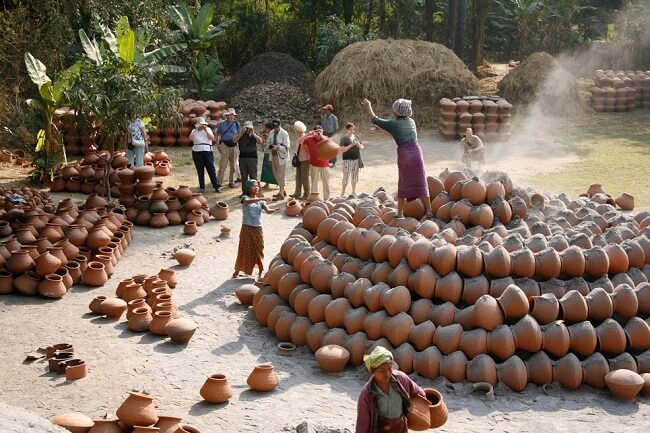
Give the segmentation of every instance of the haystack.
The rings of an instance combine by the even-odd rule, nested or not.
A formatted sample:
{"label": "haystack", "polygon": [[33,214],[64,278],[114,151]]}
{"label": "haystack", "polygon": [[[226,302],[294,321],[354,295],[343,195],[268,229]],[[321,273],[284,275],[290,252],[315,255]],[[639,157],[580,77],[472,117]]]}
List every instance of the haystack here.
{"label": "haystack", "polygon": [[498,94],[517,107],[528,108],[534,107],[546,114],[562,115],[578,110],[581,105],[576,78],[563,69],[554,57],[544,52],[539,52],[531,55],[523,61],[500,81],[498,85]]}
{"label": "haystack", "polygon": [[392,116],[391,106],[394,100],[401,97],[413,100],[414,118],[419,126],[430,127],[436,126],[439,120],[439,100],[444,97],[450,98],[478,93],[478,81],[462,61],[449,49],[439,44],[423,41],[389,39],[360,42],[348,46],[339,52],[328,66],[317,77],[314,91],[322,104],[329,103],[333,104],[340,121],[367,122],[367,118],[361,107],[361,99],[366,98],[371,101],[377,115],[387,117]]}
{"label": "haystack", "polygon": [[268,52],[254,57],[229,80],[225,84],[222,96],[227,100],[249,87],[262,84],[277,83],[285,83],[299,88],[304,92],[311,95],[313,91],[315,76],[313,72],[307,68],[304,64],[287,54],[275,52]]}

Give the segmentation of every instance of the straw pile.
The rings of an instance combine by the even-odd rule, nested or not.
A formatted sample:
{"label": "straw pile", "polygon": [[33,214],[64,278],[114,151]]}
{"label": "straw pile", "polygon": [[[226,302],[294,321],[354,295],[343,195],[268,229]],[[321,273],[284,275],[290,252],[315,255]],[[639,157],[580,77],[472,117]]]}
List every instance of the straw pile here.
{"label": "straw pile", "polygon": [[560,66],[559,62],[552,56],[544,52],[539,52],[531,55],[502,79],[498,85],[498,94],[514,105],[531,106],[535,103],[541,111],[547,114],[561,115],[578,111],[580,107],[580,98],[576,79]]}
{"label": "straw pile", "polygon": [[441,98],[475,94],[478,90],[478,81],[461,60],[449,49],[439,44],[423,41],[389,39],[360,42],[348,46],[339,52],[328,66],[316,77],[315,92],[321,103],[332,103],[336,108],[338,118],[347,121],[359,122],[366,118],[360,103],[363,98],[371,100],[376,113],[381,116],[390,117],[392,101],[401,97],[413,100],[414,118],[420,126],[432,127],[437,125],[439,120],[439,111],[438,102]]}

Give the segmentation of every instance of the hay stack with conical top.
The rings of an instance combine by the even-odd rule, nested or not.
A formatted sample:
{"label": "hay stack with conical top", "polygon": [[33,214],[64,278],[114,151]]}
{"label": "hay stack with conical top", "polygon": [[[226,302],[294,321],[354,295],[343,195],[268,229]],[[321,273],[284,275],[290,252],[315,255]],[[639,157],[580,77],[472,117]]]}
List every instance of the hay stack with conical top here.
{"label": "hay stack with conical top", "polygon": [[556,58],[544,52],[539,52],[531,55],[505,76],[498,84],[498,94],[514,105],[516,109],[523,108],[536,108],[544,114],[555,115],[563,115],[576,112],[582,107],[576,79],[562,67]]}
{"label": "hay stack with conical top", "polygon": [[359,42],[348,46],[339,52],[330,64],[318,75],[315,85],[315,93],[322,104],[328,103],[333,104],[340,120],[358,122],[367,119],[361,107],[362,98],[367,98],[373,102],[373,107],[378,115],[388,117],[392,115],[391,106],[394,100],[401,97],[413,100],[414,118],[419,126],[432,127],[436,126],[439,120],[439,110],[438,101],[444,97],[454,97],[474,94],[478,93],[478,80],[458,57],[449,49],[439,44],[424,41],[387,39]]}

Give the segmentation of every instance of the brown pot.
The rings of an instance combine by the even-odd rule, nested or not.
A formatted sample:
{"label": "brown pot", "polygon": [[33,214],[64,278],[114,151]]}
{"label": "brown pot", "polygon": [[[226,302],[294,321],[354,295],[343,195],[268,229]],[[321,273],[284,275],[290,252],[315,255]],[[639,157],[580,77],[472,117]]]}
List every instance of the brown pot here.
{"label": "brown pot", "polygon": [[471,382],[486,382],[496,386],[497,378],[496,366],[492,358],[488,355],[479,355],[475,358],[469,361],[467,365],[467,380]]}
{"label": "brown pot", "polygon": [[463,334],[463,328],[458,324],[453,324],[446,326],[439,326],[435,331],[433,338],[433,344],[445,355],[449,354],[459,349],[461,338]]}
{"label": "brown pot", "polygon": [[175,259],[178,261],[179,265],[185,267],[190,266],[194,259],[196,255],[195,251],[188,249],[181,249],[176,251],[175,255]]}
{"label": "brown pot", "polygon": [[350,354],[346,348],[333,344],[328,344],[321,347],[316,351],[315,356],[316,360],[323,371],[330,373],[337,373],[342,371],[345,367],[350,357]]}
{"label": "brown pot", "polygon": [[645,382],[643,378],[635,372],[622,369],[608,372],[605,376],[605,382],[607,387],[615,398],[621,400],[634,400],[638,393],[643,389]]}
{"label": "brown pot", "polygon": [[59,275],[53,274],[49,274],[39,283],[38,288],[38,292],[43,296],[49,298],[60,298],[68,292],[63,282],[63,278]]}
{"label": "brown pot", "polygon": [[529,302],[524,292],[516,285],[509,285],[497,300],[503,312],[506,319],[519,319],[527,314],[529,310]]}
{"label": "brown pot", "polygon": [[153,397],[135,392],[129,392],[129,396],[116,411],[117,416],[121,422],[127,425],[132,426],[140,425],[141,426],[154,425],[158,420],[158,416],[153,403]]}
{"label": "brown pot", "polygon": [[197,329],[197,325],[192,321],[188,319],[178,318],[180,319],[174,319],[167,323],[166,328],[167,334],[170,338],[173,343],[178,344],[184,345],[188,343]]}
{"label": "brown pot", "polygon": [[511,252],[511,273],[515,276],[532,278],[536,272],[536,265],[535,256],[531,250],[527,247]]}
{"label": "brown pot", "polygon": [[207,378],[200,390],[201,397],[206,401],[210,403],[223,403],[229,400],[232,396],[232,390],[226,376],[222,374],[213,374]]}
{"label": "brown pot", "polygon": [[585,273],[590,276],[596,278],[600,277],[608,272],[610,265],[609,257],[606,251],[600,247],[596,246],[584,251],[585,261]]}
{"label": "brown pot", "polygon": [[457,351],[447,356],[443,356],[440,361],[440,375],[455,383],[464,381],[466,377],[467,359],[463,352]]}
{"label": "brown pot", "polygon": [[621,209],[626,210],[633,210],[635,206],[635,197],[629,194],[624,192],[619,197],[615,199],[615,202]]}
{"label": "brown pot", "polygon": [[23,273],[28,271],[34,267],[35,263],[27,250],[19,249],[21,250],[15,250],[11,252],[11,256],[7,260],[5,264],[6,269],[14,273]]}
{"label": "brown pot", "polygon": [[517,349],[524,350],[533,353],[542,349],[542,333],[538,323],[532,316],[526,315],[515,324],[511,326],[511,328]]}
{"label": "brown pot", "polygon": [[578,358],[573,353],[569,353],[553,363],[553,380],[558,382],[567,388],[574,390],[579,387],[583,380],[583,373],[582,366]]}
{"label": "brown pot", "polygon": [[584,321],[570,326],[568,328],[570,339],[570,350],[574,353],[581,356],[588,356],[594,353],[598,343],[596,331],[592,324],[588,321]]}
{"label": "brown pot", "polygon": [[93,421],[94,425],[87,433],[122,433],[122,429],[119,423],[119,419],[97,419]]}
{"label": "brown pot", "polygon": [[67,430],[74,433],[78,433],[87,432],[93,427],[94,423],[89,417],[80,413],[66,413],[68,414],[57,415],[51,418],[50,417],[50,422]]}
{"label": "brown pot", "polygon": [[83,271],[82,276],[82,281],[86,284],[90,286],[101,286],[105,284],[108,280],[108,276],[105,270],[105,265],[97,261],[89,262],[87,268]]}
{"label": "brown pot", "polygon": [[615,313],[625,318],[630,318],[636,315],[638,310],[638,300],[634,291],[629,284],[621,284],[616,287],[610,296],[612,300]]}
{"label": "brown pot", "polygon": [[448,418],[448,410],[443,398],[442,394],[434,389],[424,388],[425,396],[429,403],[430,423],[430,428],[436,428],[440,427],[446,423]]}
{"label": "brown pot", "polygon": [[540,277],[547,280],[559,276],[561,269],[561,261],[558,252],[554,249],[549,247],[535,254],[535,274]]}
{"label": "brown pot", "polygon": [[599,352],[613,355],[617,355],[623,352],[625,352],[627,343],[625,332],[619,323],[612,319],[605,319],[596,329],[597,339],[598,337]]}
{"label": "brown pot", "polygon": [[517,356],[512,356],[503,363],[496,366],[498,381],[504,384],[514,391],[517,392],[521,392],[525,389],[528,379],[526,364]]}
{"label": "brown pot", "polygon": [[544,351],[540,351],[533,355],[525,362],[528,374],[528,381],[540,385],[550,383],[554,380],[553,371],[553,365],[552,361]]}
{"label": "brown pot", "polygon": [[586,320],[588,315],[588,307],[585,298],[577,290],[571,290],[564,295],[559,301],[562,319],[567,322],[572,323],[580,322]]}
{"label": "brown pot", "polygon": [[605,376],[610,372],[609,364],[602,354],[597,352],[582,361],[583,377],[583,382],[595,388],[604,389],[606,385],[605,380]]}
{"label": "brown pot", "polygon": [[564,356],[570,350],[570,335],[568,330],[563,321],[559,320],[550,323],[542,327],[543,339],[542,349],[548,353],[556,357]]}
{"label": "brown pot", "polygon": [[253,390],[259,392],[268,392],[273,390],[279,384],[279,380],[271,364],[258,364],[248,377],[247,382],[248,386]]}
{"label": "brown pot", "polygon": [[474,305],[472,322],[474,326],[482,328],[488,331],[495,329],[499,325],[503,323],[504,319],[503,313],[496,299],[489,295],[483,295],[478,299]]}
{"label": "brown pot", "polygon": [[176,433],[179,425],[181,424],[182,418],[178,417],[160,415],[158,421],[155,426],[160,429],[160,433]]}

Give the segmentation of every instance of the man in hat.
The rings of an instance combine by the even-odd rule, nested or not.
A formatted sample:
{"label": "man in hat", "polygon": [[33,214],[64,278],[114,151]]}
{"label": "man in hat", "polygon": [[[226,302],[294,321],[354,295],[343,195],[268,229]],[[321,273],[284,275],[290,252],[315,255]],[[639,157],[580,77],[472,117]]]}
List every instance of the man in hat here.
{"label": "man in hat", "polygon": [[235,186],[234,179],[235,171],[237,171],[237,144],[233,138],[243,130],[236,118],[237,114],[234,108],[230,108],[225,112],[226,120],[218,124],[217,131],[217,145],[221,158],[219,164],[219,170],[218,175],[219,185],[223,182],[226,168],[230,165],[229,176],[229,187],[232,188]]}
{"label": "man in hat", "polygon": [[[335,135],[339,127],[338,123],[338,119],[333,113],[334,108],[331,104],[328,104],[322,107],[324,113],[321,119],[321,125],[323,129],[323,133],[326,137],[330,138]],[[330,160],[330,167],[334,167],[337,161],[337,156]]]}
{"label": "man in hat", "polygon": [[204,171],[207,170],[210,180],[216,192],[222,192],[221,187],[216,175],[214,163],[214,156],[212,147],[212,143],[215,137],[212,130],[208,126],[208,122],[202,117],[198,117],[195,128],[191,133],[189,137],[193,143],[192,152],[192,158],[197,172],[199,183],[199,192],[203,193],[205,189]]}
{"label": "man in hat", "polygon": [[286,180],[285,178],[286,168],[290,146],[290,140],[288,132],[281,127],[281,121],[278,119],[273,119],[271,122],[272,129],[267,137],[266,146],[271,153],[271,158],[274,176],[277,180],[280,189],[278,194],[272,198],[275,200],[281,200],[285,198],[287,194],[285,190]]}
{"label": "man in hat", "polygon": [[248,179],[257,180],[258,150],[258,145],[263,145],[264,141],[260,136],[255,133],[254,126],[252,121],[245,121],[243,129],[232,139],[238,144],[239,150],[239,162],[242,184],[242,196],[247,193],[246,186]]}

